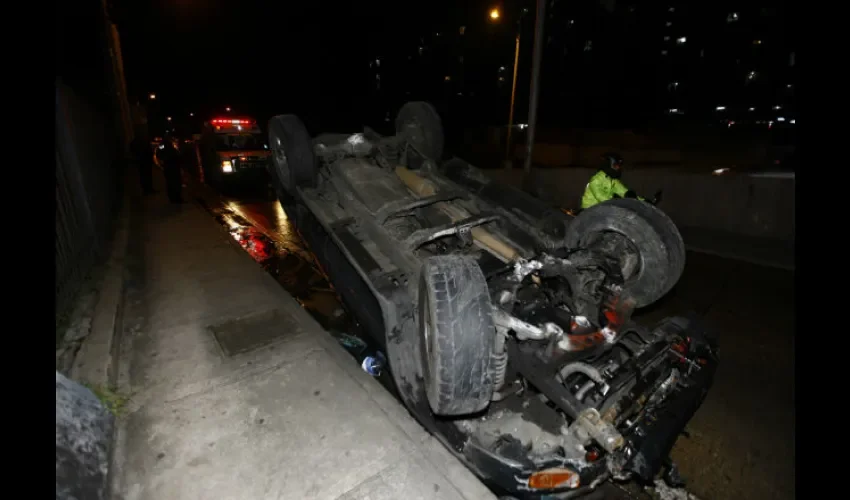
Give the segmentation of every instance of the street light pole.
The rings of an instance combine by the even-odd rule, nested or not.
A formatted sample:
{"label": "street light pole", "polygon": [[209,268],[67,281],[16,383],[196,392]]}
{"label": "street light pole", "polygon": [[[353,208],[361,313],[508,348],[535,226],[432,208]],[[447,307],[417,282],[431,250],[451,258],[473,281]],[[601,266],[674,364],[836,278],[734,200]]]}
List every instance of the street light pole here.
{"label": "street light pole", "polygon": [[523,167],[526,175],[531,172],[531,167],[534,139],[536,126],[538,102],[540,69],[542,57],[542,52],[544,27],[546,0],[537,0],[537,7],[535,25],[535,34],[533,50],[532,72],[532,76],[529,107],[529,114],[525,162]]}
{"label": "street light pole", "polygon": [[512,85],[509,116],[506,141],[506,154],[504,163],[504,167],[509,170],[512,166],[511,143],[511,139],[513,124],[515,101],[516,87],[518,68],[518,62],[520,51],[520,45],[521,25],[517,32],[515,44],[515,54],[512,81]]}

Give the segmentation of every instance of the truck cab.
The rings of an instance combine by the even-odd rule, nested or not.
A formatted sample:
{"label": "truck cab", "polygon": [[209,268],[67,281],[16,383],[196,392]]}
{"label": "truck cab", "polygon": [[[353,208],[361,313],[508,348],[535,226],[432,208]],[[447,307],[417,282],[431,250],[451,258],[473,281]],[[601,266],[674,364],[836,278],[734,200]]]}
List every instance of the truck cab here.
{"label": "truck cab", "polygon": [[266,141],[255,119],[249,118],[215,118],[204,123],[200,139],[196,142],[201,181],[220,190],[235,184],[243,184],[259,187],[267,187],[269,180],[266,166],[270,156]]}

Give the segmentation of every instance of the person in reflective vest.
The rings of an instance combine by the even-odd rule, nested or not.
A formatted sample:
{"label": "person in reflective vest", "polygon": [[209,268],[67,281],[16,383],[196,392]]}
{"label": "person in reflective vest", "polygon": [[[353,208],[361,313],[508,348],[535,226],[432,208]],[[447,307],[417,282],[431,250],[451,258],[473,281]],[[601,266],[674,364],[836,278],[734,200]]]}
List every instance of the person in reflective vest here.
{"label": "person in reflective vest", "polygon": [[626,187],[620,179],[622,172],[623,159],[617,154],[610,153],[603,156],[604,161],[602,166],[590,179],[583,194],[581,202],[581,208],[586,209],[598,204],[616,197],[623,198],[630,197],[645,201],[643,198],[639,197],[631,190]]}

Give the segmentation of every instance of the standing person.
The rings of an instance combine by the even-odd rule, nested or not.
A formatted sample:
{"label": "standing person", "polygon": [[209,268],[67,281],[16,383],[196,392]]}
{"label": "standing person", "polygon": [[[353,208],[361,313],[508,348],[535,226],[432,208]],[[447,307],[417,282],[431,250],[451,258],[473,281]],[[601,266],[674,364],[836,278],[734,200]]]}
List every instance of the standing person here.
{"label": "standing person", "polygon": [[158,151],[157,156],[162,166],[167,188],[167,194],[170,201],[178,204],[183,202],[182,195],[182,179],[181,175],[182,167],[182,159],[180,154],[174,144],[174,137],[170,132],[166,132],[163,138],[163,142]]}
{"label": "standing person", "polygon": [[135,135],[131,144],[131,151],[137,167],[139,169],[140,183],[144,194],[151,194],[155,193],[152,180],[153,170],[153,152],[147,136],[142,130],[137,130]]}

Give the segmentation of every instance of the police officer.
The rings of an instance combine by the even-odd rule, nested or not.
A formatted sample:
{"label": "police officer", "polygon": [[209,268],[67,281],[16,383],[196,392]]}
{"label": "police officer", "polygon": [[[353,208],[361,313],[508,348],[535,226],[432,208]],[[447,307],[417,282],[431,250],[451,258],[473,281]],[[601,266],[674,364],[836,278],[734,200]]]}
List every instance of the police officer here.
{"label": "police officer", "polygon": [[152,180],[153,170],[153,152],[146,133],[142,130],[138,130],[134,137],[130,148],[137,167],[139,169],[140,183],[144,194],[151,194],[155,193]]}
{"label": "police officer", "polygon": [[157,156],[162,166],[166,183],[168,199],[173,203],[182,203],[182,184],[183,184],[181,172],[182,160],[180,153],[173,143],[175,139],[171,132],[166,132],[163,138],[163,142],[158,151]]}
{"label": "police officer", "polygon": [[625,186],[620,179],[622,172],[623,159],[619,155],[612,153],[608,153],[603,156],[603,163],[599,170],[593,175],[587,185],[582,197],[581,206],[582,209],[587,209],[597,204],[611,199],[617,197],[626,198],[624,197],[636,198],[645,202],[644,198],[636,196],[636,194]]}

